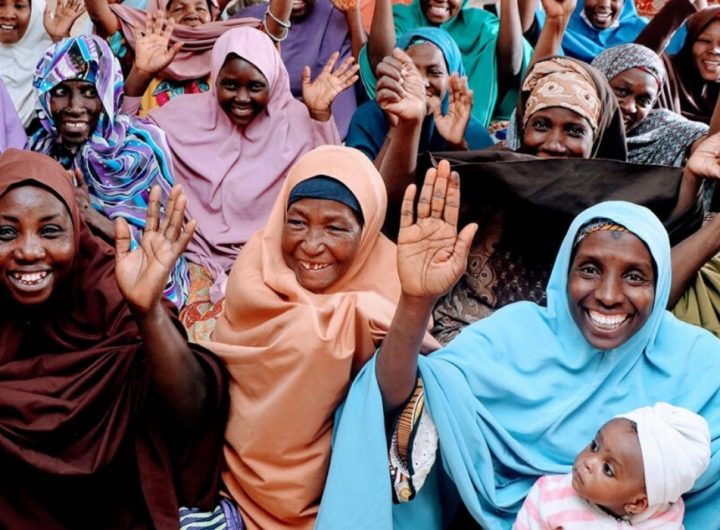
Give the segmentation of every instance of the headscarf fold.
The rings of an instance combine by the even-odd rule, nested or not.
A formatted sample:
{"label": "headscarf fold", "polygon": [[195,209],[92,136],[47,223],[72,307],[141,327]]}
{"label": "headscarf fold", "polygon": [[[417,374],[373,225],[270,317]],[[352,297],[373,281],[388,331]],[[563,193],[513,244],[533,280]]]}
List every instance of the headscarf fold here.
{"label": "headscarf fold", "polygon": [[[542,475],[568,473],[578,452],[593,438],[598,426],[597,418],[609,418],[633,409],[667,399],[706,418],[710,427],[712,463],[684,499],[686,506],[685,527],[704,530],[720,519],[720,447],[720,342],[706,330],[679,321],[666,310],[671,280],[671,256],[667,233],[658,219],[646,208],[623,202],[603,202],[584,211],[575,218],[567,232],[555,262],[547,291],[547,308],[528,302],[513,303],[464,329],[448,346],[418,361],[428,409],[438,431],[441,456],[424,487],[413,501],[393,508],[388,463],[386,426],[374,359],[360,372],[338,417],[329,476],[316,529],[364,528],[424,530],[442,528],[443,507],[454,506],[447,498],[456,489],[469,512],[484,528],[509,530],[522,503],[534,482]],[[657,267],[655,295],[650,316],[640,329],[614,350],[600,351],[589,344],[573,319],[568,298],[568,275],[576,232],[588,221],[602,217],[624,226],[646,244]]]}
{"label": "headscarf fold", "polygon": [[36,96],[33,89],[33,77],[35,65],[52,42],[45,30],[43,23],[43,15],[45,7],[45,0],[32,0],[30,19],[25,34],[16,44],[0,44],[0,78],[4,82],[19,117],[24,127],[29,126],[35,114],[36,104]]}
{"label": "headscarf fold", "polygon": [[[681,166],[691,145],[708,131],[708,126],[703,123],[689,120],[678,113],[662,108],[653,108],[644,119],[634,124],[626,134],[628,153],[628,161],[636,163]],[[639,68],[649,73],[658,80],[658,87],[662,87],[667,77],[666,69],[661,58],[652,50],[644,46],[631,43],[608,48],[593,60],[592,65],[605,75],[608,82],[621,73],[633,68]]]}
{"label": "headscarf fold", "polygon": [[[67,208],[73,222],[75,255],[70,272],[43,306],[31,309],[18,305],[0,288],[0,409],[0,455],[4,469],[0,489],[0,528],[150,527],[164,530],[177,529],[178,503],[207,506],[216,501],[221,435],[225,419],[226,394],[222,367],[197,344],[190,349],[204,370],[207,384],[207,415],[196,431],[171,422],[153,394],[142,337],[116,282],[113,249],[88,231],[78,208],[69,175],[59,164],[45,155],[12,149],[0,155],[0,196],[16,186],[39,186],[53,193]],[[180,325],[167,306],[168,314],[179,329]]]}
{"label": "headscarf fold", "polygon": [[[526,79],[535,76],[534,71],[547,72],[552,72],[557,68],[563,70],[576,71],[580,67],[588,76],[582,75],[583,80],[591,79],[593,91],[600,105],[591,158],[601,158],[625,161],[627,156],[623,119],[615,97],[605,77],[594,68],[583,62],[564,57],[551,57],[537,62],[526,75]],[[528,106],[531,94],[531,90],[521,90],[515,113],[508,129],[508,147],[514,150],[522,149],[523,129],[522,124],[526,123],[529,118]],[[595,100],[591,95],[583,92],[583,101],[586,95],[590,98],[588,103]],[[591,105],[584,110],[591,110],[595,105]],[[590,88],[583,84],[583,91]],[[524,80],[523,87],[527,84]]]}
{"label": "headscarf fold", "polygon": [[[166,204],[173,184],[172,167],[164,132],[155,126],[121,113],[124,80],[119,63],[104,40],[94,35],[84,35],[65,39],[51,46],[37,66],[34,82],[40,102],[42,127],[29,140],[29,149],[52,156],[67,169],[80,168],[85,178],[94,207],[110,219],[121,217],[127,220],[131,229],[133,248],[139,244],[145,224],[150,188],[154,185],[160,185],[162,203]],[[51,90],[61,82],[75,79],[84,80],[94,85],[102,104],[102,108],[95,130],[74,154],[58,142],[58,130],[50,107]],[[182,257],[172,272],[164,293],[176,306],[181,307],[186,300],[189,281],[186,262]]]}
{"label": "headscarf fold", "polygon": [[0,153],[10,148],[23,149],[27,141],[27,137],[25,131],[16,111],[15,107],[5,86],[0,78]]}
{"label": "headscarf fold", "polygon": [[650,406],[644,407],[616,416],[633,421],[636,425],[642,454],[648,503],[650,507],[678,501],[682,495],[692,489],[696,481],[707,469],[711,459],[711,438],[707,421],[701,416],[686,409],[662,402]]}
{"label": "headscarf fold", "polygon": [[[165,131],[172,151],[177,182],[181,183],[188,198],[188,215],[198,220],[198,226],[186,253],[188,259],[205,267],[215,282],[211,292],[214,302],[222,297],[227,274],[243,244],[264,225],[288,170],[300,155],[319,145],[340,143],[334,122],[317,122],[312,120],[305,105],[294,99],[290,91],[287,70],[268,36],[253,28],[235,28],[219,38],[213,50],[211,89],[207,93],[178,96],[162,107],[153,110],[148,116]],[[218,104],[215,83],[218,73],[231,52],[245,59],[257,68],[268,81],[269,95],[266,108],[243,130],[236,127]]]}
{"label": "headscarf fold", "polygon": [[525,106],[524,119],[522,125],[524,129],[530,116],[540,110],[550,107],[562,107],[570,110],[585,118],[591,126],[593,133],[597,133],[600,114],[602,109],[597,90],[588,72],[576,62],[560,58],[554,60],[538,62],[527,75],[521,87],[523,92],[529,92]]}
{"label": "headscarf fold", "polygon": [[[473,92],[474,103],[472,113],[482,126],[486,127],[490,124],[499,101],[504,101],[509,97],[514,103],[515,91],[509,91],[509,94],[499,94],[496,48],[500,25],[498,17],[487,10],[470,6],[468,0],[463,0],[461,9],[457,15],[440,26],[456,44],[460,51],[465,70],[468,76],[468,86]],[[422,9],[420,0],[414,0],[408,5],[397,4],[392,7],[396,34],[401,36],[419,28],[432,26]],[[364,46],[358,59],[361,77],[370,98],[375,100],[375,89],[376,79]],[[523,39],[523,59],[522,72],[528,66],[533,48]],[[439,44],[435,38],[429,39],[446,53],[446,46]],[[399,41],[398,46],[403,47]]]}
{"label": "headscarf fold", "polygon": [[[400,294],[395,245],[379,232],[385,219],[386,197],[384,182],[371,162],[360,151],[340,146],[322,146],[301,157],[290,171],[265,227],[246,244],[233,267],[228,283],[224,310],[216,326],[212,343],[205,344],[224,360],[231,374],[231,412],[226,433],[225,457],[229,467],[224,476],[225,485],[238,504],[247,528],[312,528],[327,471],[334,413],[356,373],[373,353],[388,330]],[[299,184],[318,175],[330,176],[345,185],[358,200],[365,220],[357,253],[347,272],[323,294],[313,293],[303,288],[283,259],[281,244],[289,194]],[[426,345],[437,346],[428,336]]]}
{"label": "headscarf fold", "polygon": [[[174,27],[169,44],[182,43],[182,47],[169,66],[161,72],[160,78],[178,81],[188,81],[207,77],[211,72],[211,52],[217,40],[226,32],[231,29],[243,27],[260,29],[261,21],[253,18],[239,18],[230,20],[214,20],[196,27],[191,27],[178,24]],[[170,0],[161,0],[157,2],[149,2],[147,11],[126,6],[120,3],[111,3],[110,8],[119,20],[122,33],[129,46],[134,49],[135,45],[134,30],[139,29],[144,31],[147,12],[154,12],[159,9],[166,10]]]}

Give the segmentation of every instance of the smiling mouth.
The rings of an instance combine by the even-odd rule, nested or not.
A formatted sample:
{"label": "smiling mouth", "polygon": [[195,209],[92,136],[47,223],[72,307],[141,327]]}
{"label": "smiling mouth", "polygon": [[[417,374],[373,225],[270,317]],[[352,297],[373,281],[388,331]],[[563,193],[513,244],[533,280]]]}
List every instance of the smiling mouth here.
{"label": "smiling mouth", "polygon": [[0,30],[9,31],[14,31],[17,27],[16,25],[2,24],[0,24]]}
{"label": "smiling mouth", "polygon": [[631,317],[629,314],[615,315],[608,315],[592,310],[586,310],[585,313],[591,324],[597,329],[601,331],[615,331],[629,321]]}
{"label": "smiling mouth", "polygon": [[324,270],[330,267],[330,264],[326,263],[314,263],[302,261],[299,261],[300,266],[304,269],[308,271],[319,271]]}
{"label": "smiling mouth", "polygon": [[88,127],[89,126],[88,122],[80,121],[76,122],[72,121],[66,121],[62,123],[64,127],[71,130],[80,130]]}
{"label": "smiling mouth", "polygon": [[242,118],[246,118],[252,116],[253,112],[253,108],[250,106],[232,106],[231,108],[232,114],[238,117]]}
{"label": "smiling mouth", "polygon": [[29,272],[20,272],[16,271],[8,274],[13,283],[22,288],[40,288],[47,284],[51,272],[46,270],[45,271]]}
{"label": "smiling mouth", "polygon": [[431,5],[428,10],[428,14],[437,17],[445,17],[449,14],[450,10],[448,6],[442,5],[438,6],[434,5]]}

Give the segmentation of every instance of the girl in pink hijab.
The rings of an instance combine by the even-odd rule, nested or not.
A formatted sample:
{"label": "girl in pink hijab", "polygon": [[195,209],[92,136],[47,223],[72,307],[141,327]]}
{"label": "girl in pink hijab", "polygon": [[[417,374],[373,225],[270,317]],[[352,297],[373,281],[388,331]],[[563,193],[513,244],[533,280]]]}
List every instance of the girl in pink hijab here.
{"label": "girl in pink hijab", "polygon": [[188,327],[223,296],[227,274],[239,251],[252,234],[263,227],[282,186],[287,171],[302,154],[322,144],[339,144],[340,138],[330,112],[331,103],[337,95],[358,79],[352,57],[345,61],[333,72],[334,55],[314,81],[310,81],[309,68],[303,74],[303,103],[295,100],[290,91],[287,71],[271,40],[264,33],[251,28],[238,28],[226,32],[215,44],[211,58],[211,86],[209,91],[201,94],[181,95],[149,113],[149,118],[166,131],[173,158],[176,182],[181,183],[188,198],[188,216],[198,219],[198,226],[186,254],[191,266],[191,294],[184,315],[184,322]]}

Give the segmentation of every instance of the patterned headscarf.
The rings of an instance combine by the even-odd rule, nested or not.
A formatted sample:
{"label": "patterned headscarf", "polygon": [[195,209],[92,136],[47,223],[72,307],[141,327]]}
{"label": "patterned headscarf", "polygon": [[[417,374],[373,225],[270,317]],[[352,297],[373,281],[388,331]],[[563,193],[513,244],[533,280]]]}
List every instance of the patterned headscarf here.
{"label": "patterned headscarf", "polygon": [[[33,84],[39,96],[41,128],[29,140],[29,149],[49,155],[57,160],[67,169],[81,168],[88,187],[94,207],[110,219],[121,217],[127,220],[131,228],[133,249],[139,244],[145,223],[150,187],[157,183],[161,188],[163,205],[167,200],[173,184],[171,162],[164,132],[156,126],[134,120],[121,112],[124,79],[118,62],[106,42],[95,35],[84,35],[65,39],[51,46],[37,65]],[[94,131],[74,154],[58,142],[58,132],[50,107],[50,91],[64,80],[82,80],[94,84],[103,106]],[[180,308],[187,295],[188,276],[185,260],[180,259],[165,290],[165,295]]]}
{"label": "patterned headscarf", "polygon": [[548,60],[537,62],[523,82],[522,92],[530,91],[525,109],[522,127],[525,128],[530,117],[537,111],[551,107],[562,107],[573,111],[587,119],[591,126],[593,132],[597,132],[602,105],[594,83],[588,72],[573,61],[558,57]]}
{"label": "patterned headscarf", "polygon": [[610,219],[604,218],[596,218],[589,221],[578,230],[572,247],[575,247],[584,239],[591,234],[598,231],[604,231],[628,233],[628,229],[622,225]]}
{"label": "patterned headscarf", "polygon": [[600,54],[593,60],[591,64],[605,75],[609,81],[619,74],[632,68],[638,68],[652,75],[657,81],[659,87],[664,82],[667,74],[661,58],[652,50],[642,45],[633,43],[629,43],[616,46],[609,48]]}

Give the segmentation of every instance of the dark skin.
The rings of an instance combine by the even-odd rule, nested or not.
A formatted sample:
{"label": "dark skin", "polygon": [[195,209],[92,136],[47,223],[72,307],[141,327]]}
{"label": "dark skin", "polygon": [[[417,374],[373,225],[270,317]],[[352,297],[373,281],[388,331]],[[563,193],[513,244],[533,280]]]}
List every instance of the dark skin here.
{"label": "dark skin", "polygon": [[543,158],[590,158],[593,146],[594,134],[588,121],[574,111],[561,107],[548,107],[537,111],[530,116],[523,132],[522,151]]}

